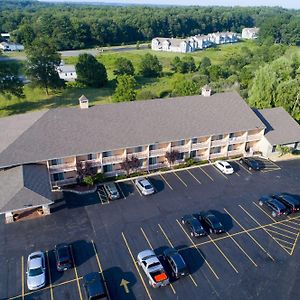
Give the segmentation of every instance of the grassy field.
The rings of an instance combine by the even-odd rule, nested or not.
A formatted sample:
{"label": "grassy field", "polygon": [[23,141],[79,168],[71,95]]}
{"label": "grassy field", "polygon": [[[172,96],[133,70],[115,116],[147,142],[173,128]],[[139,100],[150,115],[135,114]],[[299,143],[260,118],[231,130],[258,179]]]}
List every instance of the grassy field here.
{"label": "grassy field", "polygon": [[[229,45],[223,45],[213,49],[209,49],[188,54],[161,52],[154,52],[150,50],[135,50],[124,52],[104,52],[97,58],[106,66],[108,74],[109,80],[113,80],[115,77],[113,74],[114,65],[116,58],[121,56],[132,60],[137,72],[139,65],[142,56],[146,53],[151,53],[157,55],[163,66],[163,70],[166,76],[156,79],[146,79],[137,77],[139,92],[147,91],[159,95],[170,89],[170,84],[172,77],[167,74],[170,72],[170,63],[175,56],[182,57],[188,55],[194,56],[197,65],[204,56],[209,57],[213,64],[221,64],[226,57],[239,53],[244,46],[253,49],[258,46],[252,41],[248,41]],[[37,110],[65,106],[72,106],[78,104],[78,98],[83,94],[89,98],[91,104],[99,104],[110,103],[113,90],[111,87],[98,89],[88,88],[68,88],[56,94],[48,95],[40,88],[33,88],[26,86],[24,91],[25,95],[25,99],[19,99],[15,97],[4,96],[0,95],[0,117]],[[77,60],[76,56],[64,59],[65,63],[75,64]]]}

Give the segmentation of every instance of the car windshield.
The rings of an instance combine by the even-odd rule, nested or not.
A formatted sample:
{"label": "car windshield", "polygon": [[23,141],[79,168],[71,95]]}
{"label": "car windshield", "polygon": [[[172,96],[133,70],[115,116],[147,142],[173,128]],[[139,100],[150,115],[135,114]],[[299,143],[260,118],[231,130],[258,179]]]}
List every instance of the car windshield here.
{"label": "car windshield", "polygon": [[69,256],[68,253],[68,248],[66,247],[59,249],[59,257],[62,258],[67,258]]}
{"label": "car windshield", "polygon": [[229,169],[233,168],[229,165],[224,166],[228,169]]}
{"label": "car windshield", "polygon": [[214,227],[221,227],[222,225],[216,218],[215,216],[211,215],[208,217]]}
{"label": "car windshield", "polygon": [[144,189],[152,189],[152,186],[150,184],[146,184],[144,187],[146,188]]}
{"label": "car windshield", "polygon": [[37,268],[33,269],[30,269],[29,272],[29,276],[37,276],[42,274],[43,272],[42,268]]}

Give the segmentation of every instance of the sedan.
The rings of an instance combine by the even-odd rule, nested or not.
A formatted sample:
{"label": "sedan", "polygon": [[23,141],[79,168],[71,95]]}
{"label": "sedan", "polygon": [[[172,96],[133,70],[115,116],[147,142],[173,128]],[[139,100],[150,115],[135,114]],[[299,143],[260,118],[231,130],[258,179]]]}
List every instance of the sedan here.
{"label": "sedan", "polygon": [[204,236],[207,235],[207,234],[202,225],[196,216],[192,215],[186,215],[181,218],[181,220],[182,224],[186,225],[189,231],[191,236],[196,237]]}
{"label": "sedan", "polygon": [[154,193],[154,189],[152,185],[147,179],[142,177],[135,180],[135,184],[136,186],[140,191],[143,195],[150,195]]}
{"label": "sedan", "polygon": [[259,205],[261,206],[265,206],[271,213],[272,217],[274,217],[274,218],[281,215],[287,215],[288,213],[288,208],[282,203],[276,199],[273,198],[269,196],[264,196],[259,199]]}
{"label": "sedan", "polygon": [[70,248],[68,244],[64,243],[56,245],[54,250],[55,254],[56,262],[56,266],[58,271],[65,271],[71,268],[72,266],[72,261],[70,252]]}
{"label": "sedan", "polygon": [[106,193],[107,193],[109,199],[111,200],[115,200],[120,198],[120,195],[116,185],[114,182],[112,182],[104,184],[104,188]]}
{"label": "sedan", "polygon": [[234,171],[231,165],[226,161],[223,161],[219,160],[215,162],[215,166],[223,173],[229,175],[234,173]]}
{"label": "sedan", "polygon": [[186,264],[183,258],[175,248],[168,248],[164,250],[163,255],[164,260],[167,261],[172,271],[172,276],[178,279],[178,278],[189,275],[189,272]]}
{"label": "sedan", "polygon": [[28,257],[27,264],[27,269],[26,273],[27,277],[27,286],[29,290],[36,290],[41,288],[45,286],[46,282],[46,273],[45,260],[45,256],[43,252],[41,251],[31,253]]}
{"label": "sedan", "polygon": [[210,212],[205,212],[207,213],[203,213],[199,214],[199,219],[203,225],[209,232],[209,233],[213,233],[217,234],[225,232],[225,230],[222,224],[219,220],[214,214]]}
{"label": "sedan", "polygon": [[288,194],[282,193],[280,194],[276,194],[271,197],[279,201],[287,207],[288,207],[289,211],[292,213],[296,212],[300,210],[300,202],[294,197]]}
{"label": "sedan", "polygon": [[262,164],[258,161],[251,157],[244,157],[240,159],[240,163],[243,164],[247,165],[249,170],[257,170],[257,171],[261,169],[262,169]]}

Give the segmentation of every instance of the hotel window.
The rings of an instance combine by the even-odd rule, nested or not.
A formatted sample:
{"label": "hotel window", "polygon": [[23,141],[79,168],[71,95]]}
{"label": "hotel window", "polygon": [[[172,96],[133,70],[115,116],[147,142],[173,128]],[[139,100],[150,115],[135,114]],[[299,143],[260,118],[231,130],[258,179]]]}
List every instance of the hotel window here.
{"label": "hotel window", "polygon": [[212,137],[212,141],[219,140],[223,139],[223,135],[222,134],[220,135],[216,135]]}
{"label": "hotel window", "polygon": [[151,157],[153,158],[149,158],[149,165],[153,165],[157,163],[157,161],[156,157]]}
{"label": "hotel window", "polygon": [[137,153],[142,152],[143,151],[143,147],[141,146],[134,148],[134,152]]}
{"label": "hotel window", "polygon": [[233,145],[228,145],[228,151],[230,151],[234,150],[233,147]]}
{"label": "hotel window", "polygon": [[88,160],[91,160],[96,159],[96,154],[88,154]]}
{"label": "hotel window", "polygon": [[55,159],[51,160],[51,164],[50,162],[51,165],[56,165],[63,164],[63,159]]}
{"label": "hotel window", "polygon": [[57,174],[53,174],[53,181],[59,181],[64,180],[64,173],[55,173]]}
{"label": "hotel window", "polygon": [[156,145],[154,144],[150,145],[149,148],[150,152],[151,150],[155,150],[156,149]]}
{"label": "hotel window", "polygon": [[197,138],[193,138],[192,140],[192,144],[196,144],[198,141],[198,139]]}
{"label": "hotel window", "polygon": [[211,152],[209,153],[213,154],[217,153],[221,153],[221,147],[213,147],[215,148],[211,148]]}
{"label": "hotel window", "polygon": [[192,158],[196,157],[196,151],[195,150],[190,152],[190,157]]}
{"label": "hotel window", "polygon": [[108,157],[112,156],[112,151],[105,151],[107,152],[103,152],[103,157]]}
{"label": "hotel window", "polygon": [[106,172],[110,172],[113,171],[113,166],[111,165],[105,165],[104,167],[103,165],[103,170],[106,174]]}

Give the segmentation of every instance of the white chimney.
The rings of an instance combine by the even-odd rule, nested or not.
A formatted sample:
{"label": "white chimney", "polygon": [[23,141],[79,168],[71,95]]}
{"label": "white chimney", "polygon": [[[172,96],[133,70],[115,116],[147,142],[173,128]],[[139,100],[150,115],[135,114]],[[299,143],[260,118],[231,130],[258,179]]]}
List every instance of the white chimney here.
{"label": "white chimney", "polygon": [[202,89],[202,94],[201,92],[202,96],[207,97],[211,96],[211,88],[207,85],[205,85]]}
{"label": "white chimney", "polygon": [[87,109],[89,106],[89,101],[83,94],[79,99],[79,104],[81,109]]}

